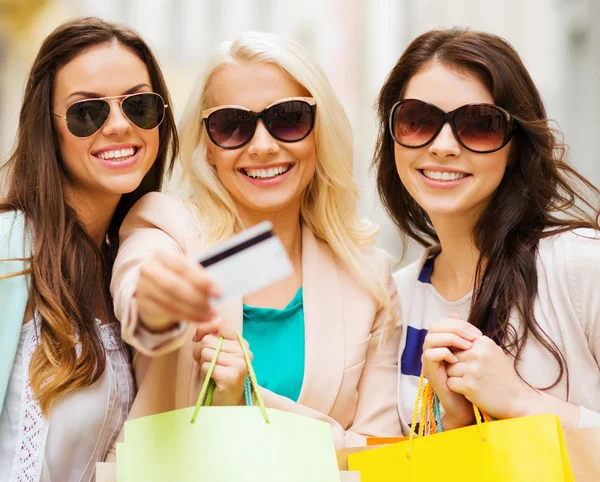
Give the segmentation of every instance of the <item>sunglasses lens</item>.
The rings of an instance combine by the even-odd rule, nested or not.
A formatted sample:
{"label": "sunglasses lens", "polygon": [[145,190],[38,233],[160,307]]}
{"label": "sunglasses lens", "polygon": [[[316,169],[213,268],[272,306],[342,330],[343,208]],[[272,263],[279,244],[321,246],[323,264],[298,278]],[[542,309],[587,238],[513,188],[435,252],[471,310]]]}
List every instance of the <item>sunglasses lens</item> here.
{"label": "sunglasses lens", "polygon": [[241,109],[231,108],[224,108],[216,111],[210,114],[207,119],[207,126],[211,139],[219,146],[225,148],[233,148],[241,146],[249,140],[254,131],[256,120],[249,112]]}
{"label": "sunglasses lens", "polygon": [[142,129],[149,130],[156,128],[163,120],[165,112],[164,101],[157,93],[140,93],[125,98],[122,103],[122,110],[131,122]]}
{"label": "sunglasses lens", "polygon": [[457,135],[462,143],[468,148],[477,152],[484,152],[496,150],[503,145],[510,129],[510,125],[504,113],[500,110],[492,106],[481,105],[481,106],[474,105],[472,106],[466,106],[455,113],[454,120]]}
{"label": "sunglasses lens", "polygon": [[289,142],[293,142],[298,141],[306,137],[311,131],[314,125],[314,111],[311,105],[303,101],[287,101],[275,105],[268,109],[264,115],[264,120],[267,130],[276,138],[282,141]]}
{"label": "sunglasses lens", "polygon": [[110,112],[110,106],[108,102],[104,100],[87,100],[85,101],[77,102],[70,106],[66,113],[67,127],[72,134],[78,137],[86,137],[90,136],[99,130],[107,120]]}
{"label": "sunglasses lens", "polygon": [[441,112],[432,106],[417,100],[409,100],[399,105],[395,110],[392,125],[394,138],[399,144],[409,147],[418,147],[427,144],[434,136],[438,130],[442,121],[442,116]]}

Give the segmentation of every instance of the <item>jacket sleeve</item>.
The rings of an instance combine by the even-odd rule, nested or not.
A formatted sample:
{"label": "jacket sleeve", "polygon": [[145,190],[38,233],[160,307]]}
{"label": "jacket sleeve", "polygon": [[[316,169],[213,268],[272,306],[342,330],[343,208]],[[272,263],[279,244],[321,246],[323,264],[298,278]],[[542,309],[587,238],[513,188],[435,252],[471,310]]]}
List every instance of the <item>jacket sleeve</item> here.
{"label": "jacket sleeve", "polygon": [[139,279],[140,268],[143,262],[158,251],[186,254],[184,229],[195,222],[191,213],[181,201],[163,193],[154,192],[146,195],[137,202],[127,215],[120,229],[120,245],[113,269],[111,287],[116,317],[121,321],[123,339],[141,353],[148,356],[159,356],[177,349],[183,342],[187,327],[183,320],[166,333],[154,334],[145,329],[139,321],[135,294]]}

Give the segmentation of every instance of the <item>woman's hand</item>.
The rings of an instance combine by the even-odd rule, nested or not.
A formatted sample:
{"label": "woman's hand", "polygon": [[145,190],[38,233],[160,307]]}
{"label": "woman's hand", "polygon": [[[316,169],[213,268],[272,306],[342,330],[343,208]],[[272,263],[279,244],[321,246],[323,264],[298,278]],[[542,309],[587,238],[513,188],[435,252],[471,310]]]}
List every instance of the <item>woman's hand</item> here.
{"label": "woman's hand", "polygon": [[452,390],[448,383],[449,376],[447,372],[448,368],[459,362],[456,352],[470,349],[476,339],[482,335],[481,331],[469,323],[460,319],[459,315],[453,313],[449,317],[432,324],[424,341],[422,361],[424,374],[436,393],[445,412],[443,420],[443,428],[446,430],[469,425],[475,420],[472,405],[463,395]]}
{"label": "woman's hand", "polygon": [[526,412],[528,406],[534,405],[540,397],[539,393],[528,385],[518,376],[512,361],[494,341],[484,335],[474,341],[473,345],[470,349],[456,353],[457,362],[447,367],[446,372],[448,376],[447,385],[449,389],[458,394],[464,395],[468,400],[492,416],[499,419],[511,418],[521,416]]}
{"label": "woman's hand", "polygon": [[209,298],[219,298],[219,292],[200,265],[182,255],[176,255],[168,253],[157,253],[142,264],[140,272],[140,276],[135,296],[138,304],[138,311],[141,322],[150,330],[159,332],[167,329],[177,322],[184,320],[196,322],[208,321],[216,316],[209,304]]}
{"label": "woman's hand", "polygon": [[[219,336],[223,336],[223,344],[211,377],[214,381],[216,386],[212,399],[212,405],[222,405],[226,406],[239,405],[245,405],[244,390],[246,376],[248,369],[244,354],[235,330],[220,317],[213,321],[199,325],[194,336],[194,341],[198,342],[194,350],[193,355],[196,362],[201,368],[202,380],[206,377],[217,347]],[[248,343],[244,340],[245,345],[252,361],[252,354],[249,350]]]}

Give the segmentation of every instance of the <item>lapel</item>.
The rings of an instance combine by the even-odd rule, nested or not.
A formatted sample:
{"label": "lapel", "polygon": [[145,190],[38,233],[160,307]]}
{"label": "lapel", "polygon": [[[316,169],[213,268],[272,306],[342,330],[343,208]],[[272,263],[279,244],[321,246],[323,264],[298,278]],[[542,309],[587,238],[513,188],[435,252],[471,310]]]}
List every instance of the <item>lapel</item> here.
{"label": "lapel", "polygon": [[[20,337],[21,329],[29,295],[28,276],[19,276],[0,280],[0,410],[3,404],[6,391]],[[6,212],[8,213],[0,213],[0,276],[21,271],[26,268],[26,263],[18,258],[29,258],[31,254],[30,240],[25,231],[25,220],[22,213]],[[18,259],[10,262],[4,261],[8,259]]]}
{"label": "lapel", "polygon": [[[330,248],[324,242],[317,240],[309,228],[302,226],[302,277],[305,333],[305,367],[303,383],[298,402],[326,414],[330,413],[337,397],[344,373],[345,357],[345,338],[342,293],[337,264]],[[235,328],[241,332],[243,327],[243,299],[232,300],[219,306],[216,311]],[[188,396],[188,405],[194,405],[200,390],[200,369],[197,364],[193,363],[191,386]],[[193,351],[193,344],[189,343],[189,349],[183,348],[187,351]],[[191,353],[186,353],[186,358],[193,360]]]}
{"label": "lapel", "polygon": [[324,242],[316,239],[311,230],[303,224],[302,233],[302,275],[305,333],[305,368],[304,379],[298,402],[326,414],[330,413],[337,397],[344,373],[345,351],[344,309],[338,267],[331,248]]}

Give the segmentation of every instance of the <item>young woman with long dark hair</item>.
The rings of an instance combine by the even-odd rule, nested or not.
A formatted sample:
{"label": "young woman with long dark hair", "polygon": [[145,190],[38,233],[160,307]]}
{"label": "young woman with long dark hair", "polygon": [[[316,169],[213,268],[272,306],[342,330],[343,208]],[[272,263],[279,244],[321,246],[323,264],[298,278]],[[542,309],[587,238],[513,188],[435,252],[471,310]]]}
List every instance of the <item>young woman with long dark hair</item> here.
{"label": "young woman with long dark hair", "polygon": [[429,31],[413,41],[389,75],[381,91],[378,106],[380,128],[375,160],[379,193],[388,212],[402,232],[428,249],[422,259],[396,274],[404,326],[401,347],[401,372],[399,382],[400,413],[404,432],[408,432],[421,367],[438,396],[444,411],[443,428],[454,428],[475,422],[471,402],[498,419],[550,412],[558,415],[565,427],[600,425],[600,304],[598,274],[600,267],[600,235],[596,213],[600,192],[565,162],[565,151],[549,123],[540,94],[515,50],[505,40],[490,34],[452,29]]}
{"label": "young woman with long dark hair", "polygon": [[81,481],[94,479],[95,462],[103,460],[118,434],[133,400],[135,388],[129,361],[114,314],[109,289],[110,275],[119,244],[118,231],[128,209],[145,193],[160,189],[165,170],[169,170],[179,147],[168,92],[158,64],[146,43],[131,29],[92,18],[77,19],[60,26],[46,38],[31,69],[24,94],[15,149],[2,170],[7,196],[0,201],[0,344],[0,479],[14,481]]}

